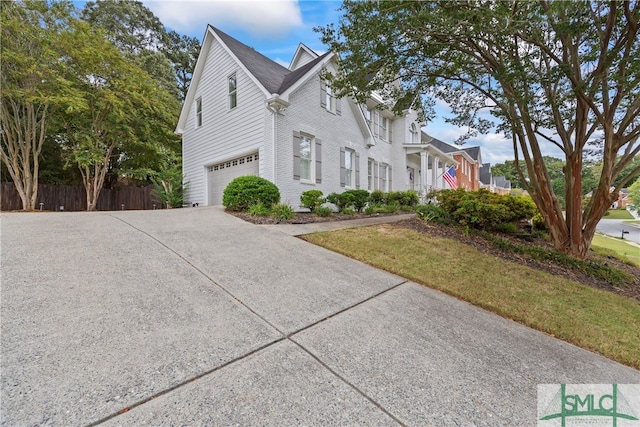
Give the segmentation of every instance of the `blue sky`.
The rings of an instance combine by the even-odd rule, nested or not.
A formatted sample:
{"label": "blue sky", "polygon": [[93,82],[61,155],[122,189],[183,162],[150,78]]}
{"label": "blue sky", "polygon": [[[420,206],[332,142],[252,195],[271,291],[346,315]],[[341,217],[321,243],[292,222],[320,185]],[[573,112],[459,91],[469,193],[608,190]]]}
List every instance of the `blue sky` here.
{"label": "blue sky", "polygon": [[[320,54],[328,49],[321,43],[319,34],[313,31],[314,27],[337,23],[341,15],[341,1],[323,0],[190,0],[183,1],[171,0],[143,0],[144,5],[152,10],[165,26],[180,33],[195,37],[202,41],[207,24],[211,24],[249,46],[287,67],[300,41]],[[466,147],[480,145],[483,162],[500,163],[513,158],[512,142],[497,134],[486,134],[472,139],[465,144]],[[439,116],[424,128],[427,133],[450,144],[466,131],[443,122],[442,117],[448,110],[446,104],[438,104]],[[550,148],[548,154],[558,156],[557,151]],[[84,2],[78,2],[77,6],[81,8]]]}

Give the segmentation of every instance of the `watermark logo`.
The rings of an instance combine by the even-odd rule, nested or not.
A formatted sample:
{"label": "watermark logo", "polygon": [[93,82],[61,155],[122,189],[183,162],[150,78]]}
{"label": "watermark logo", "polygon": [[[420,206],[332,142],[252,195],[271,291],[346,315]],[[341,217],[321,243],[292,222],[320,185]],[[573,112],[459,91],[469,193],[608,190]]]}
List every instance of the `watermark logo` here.
{"label": "watermark logo", "polygon": [[640,412],[640,385],[608,384],[547,384],[538,386],[538,427],[578,427],[583,426],[640,427],[640,420],[638,416]]}

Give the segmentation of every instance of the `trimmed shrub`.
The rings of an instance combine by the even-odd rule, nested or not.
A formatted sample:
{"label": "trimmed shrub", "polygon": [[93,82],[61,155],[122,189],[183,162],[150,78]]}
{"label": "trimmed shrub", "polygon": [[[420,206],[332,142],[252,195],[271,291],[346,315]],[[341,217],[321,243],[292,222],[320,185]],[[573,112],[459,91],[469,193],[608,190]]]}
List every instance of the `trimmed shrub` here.
{"label": "trimmed shrub", "polygon": [[370,195],[370,201],[372,204],[383,205],[387,203],[387,194],[380,190],[374,190]]}
{"label": "trimmed shrub", "polygon": [[419,202],[419,197],[417,193],[413,191],[409,190],[407,191],[403,191],[391,192],[387,193],[386,198],[386,203],[388,204],[393,202],[397,202],[400,206],[417,206]]}
{"label": "trimmed shrub", "polygon": [[451,224],[453,222],[450,215],[441,207],[434,204],[418,205],[415,210],[417,217],[425,221],[435,222],[447,225]]}
{"label": "trimmed shrub", "polygon": [[367,190],[357,189],[351,189],[353,190],[348,190],[341,194],[341,198],[347,198],[344,200],[346,208],[352,206],[358,212],[362,212],[362,211],[369,201],[370,195]]}
{"label": "trimmed shrub", "polygon": [[502,228],[502,224],[532,218],[536,211],[535,205],[530,198],[492,193],[485,189],[469,192],[462,189],[455,190],[443,190],[436,193],[435,197],[441,207],[456,221],[467,226],[487,230],[494,230]]}
{"label": "trimmed shrub", "polygon": [[223,193],[223,204],[227,209],[235,211],[246,211],[253,205],[260,203],[269,208],[280,200],[280,190],[271,182],[263,178],[251,175],[236,178],[228,184]]}
{"label": "trimmed shrub", "polygon": [[313,212],[325,202],[325,198],[323,196],[323,192],[320,190],[310,190],[303,192],[300,198],[300,206],[307,208],[312,212]]}

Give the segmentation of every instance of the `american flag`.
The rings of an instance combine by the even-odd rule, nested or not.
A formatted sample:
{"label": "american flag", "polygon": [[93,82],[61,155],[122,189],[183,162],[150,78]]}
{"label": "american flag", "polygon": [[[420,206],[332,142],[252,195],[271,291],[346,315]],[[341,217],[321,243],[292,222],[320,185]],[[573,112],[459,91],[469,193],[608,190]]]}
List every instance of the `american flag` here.
{"label": "american flag", "polygon": [[455,171],[454,166],[451,166],[443,175],[444,180],[447,182],[452,189],[457,189],[458,185]]}

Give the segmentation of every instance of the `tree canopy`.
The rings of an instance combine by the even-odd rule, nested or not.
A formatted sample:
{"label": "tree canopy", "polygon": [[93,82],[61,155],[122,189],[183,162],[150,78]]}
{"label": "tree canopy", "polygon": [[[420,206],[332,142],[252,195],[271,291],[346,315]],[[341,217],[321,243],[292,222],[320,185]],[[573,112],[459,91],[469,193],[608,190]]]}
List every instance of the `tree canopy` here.
{"label": "tree canopy", "polygon": [[[597,224],[619,192],[631,179],[637,168],[621,179],[611,193],[610,188],[640,150],[640,39],[639,34],[640,2],[533,2],[484,0],[468,1],[386,1],[366,2],[346,0],[341,7],[345,14],[338,24],[318,29],[326,43],[341,56],[340,71],[332,83],[339,94],[353,96],[362,101],[373,91],[378,91],[399,110],[410,104],[431,119],[435,99],[447,102],[454,113],[449,122],[469,128],[468,137],[496,129],[511,138],[514,146],[515,164],[524,187],[528,190],[545,220],[556,248],[579,257],[586,255]],[[553,144],[564,153],[564,193],[566,216],[543,160],[542,141]],[[583,158],[598,143],[602,169],[593,198],[583,207],[582,188]],[[490,121],[483,111],[489,111],[493,117]],[[524,180],[525,169],[530,180]]]}

